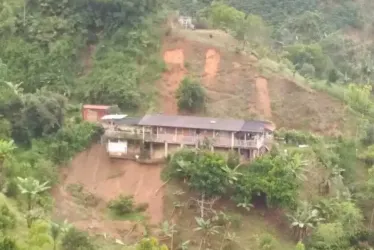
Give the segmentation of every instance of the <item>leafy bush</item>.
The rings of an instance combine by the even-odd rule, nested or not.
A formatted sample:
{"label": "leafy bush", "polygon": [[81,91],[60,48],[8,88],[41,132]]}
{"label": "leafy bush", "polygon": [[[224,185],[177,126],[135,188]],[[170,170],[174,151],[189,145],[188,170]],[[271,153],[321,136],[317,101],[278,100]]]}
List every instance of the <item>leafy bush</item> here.
{"label": "leafy bush", "polygon": [[271,250],[275,249],[276,239],[272,236],[268,234],[266,234],[259,236],[259,238],[257,240],[257,244],[260,250]]}
{"label": "leafy bush", "polygon": [[64,250],[94,250],[95,248],[91,241],[86,233],[81,232],[74,228],[72,228],[67,231],[67,233],[62,237],[61,242],[61,248]]}
{"label": "leafy bush", "polygon": [[321,141],[321,137],[309,132],[300,131],[294,130],[290,130],[280,129],[274,133],[277,138],[283,138],[286,143],[289,144],[294,144],[298,145],[305,144],[313,144],[317,143]]}
{"label": "leafy bush", "polygon": [[220,155],[205,151],[201,152],[196,152],[193,150],[182,150],[173,155],[172,159],[169,163],[172,170],[171,177],[187,178],[189,180],[188,184],[191,188],[204,194],[207,196],[222,196],[227,192],[228,182],[227,174],[223,168],[226,162],[224,158]]}
{"label": "leafy bush", "polygon": [[108,205],[109,209],[110,209],[116,214],[122,216],[120,215],[125,215],[134,211],[134,197],[131,195],[126,196],[121,194],[119,197],[114,200],[111,200]]}
{"label": "leafy bush", "polygon": [[301,68],[300,71],[300,72],[303,76],[313,78],[315,75],[315,67],[312,65],[308,63],[304,63]]}
{"label": "leafy bush", "polygon": [[362,160],[369,165],[373,165],[374,163],[374,145],[369,146],[365,151],[364,151],[358,155],[358,158]]}
{"label": "leafy bush", "polygon": [[177,90],[176,95],[178,102],[178,106],[180,110],[184,110],[194,112],[201,110],[204,108],[205,100],[205,92],[203,88],[200,83],[189,78],[185,78]]}
{"label": "leafy bush", "polygon": [[146,239],[142,239],[138,244],[137,243],[136,250],[168,250],[168,247],[164,245],[160,245],[160,244],[156,238],[144,238]]}
{"label": "leafy bush", "polygon": [[365,131],[365,135],[361,138],[361,142],[366,146],[368,146],[374,144],[374,125],[369,124],[366,128]]}
{"label": "leafy bush", "polygon": [[324,224],[320,224],[316,229],[311,238],[307,243],[307,247],[313,249],[317,250],[334,249],[348,249],[349,243],[345,237],[344,233],[344,229],[340,223],[326,223]]}
{"label": "leafy bush", "polygon": [[0,238],[0,249],[7,250],[18,250],[20,249],[17,245],[15,240],[11,238],[7,237],[3,237],[5,238]]}
{"label": "leafy bush", "polygon": [[229,194],[237,204],[244,204],[248,205],[254,195],[259,194],[264,194],[269,205],[277,205],[293,207],[296,201],[298,186],[297,176],[302,166],[302,162],[299,155],[295,154],[285,155],[268,155],[258,159],[248,166],[243,166],[240,173],[235,169],[231,169],[227,166],[224,158],[220,155],[207,151],[181,150],[174,154],[168,163],[170,170],[170,176],[176,178],[185,179],[190,187],[195,190],[208,196],[224,196]]}
{"label": "leafy bush", "polygon": [[345,92],[345,100],[349,105],[352,109],[356,110],[364,114],[372,114],[374,106],[374,104],[371,100],[371,96],[372,86],[368,85],[361,85],[349,84],[348,87]]}
{"label": "leafy bush", "polygon": [[230,150],[227,157],[227,166],[233,169],[233,168],[237,167],[240,163],[240,157],[239,153],[233,150]]}
{"label": "leafy bush", "polygon": [[83,122],[78,124],[72,124],[65,127],[56,133],[56,135],[48,138],[44,142],[48,144],[48,147],[42,146],[43,148],[45,147],[47,157],[57,164],[65,162],[69,160],[77,153],[87,148],[93,142],[99,139],[103,131],[102,128],[92,123],[87,122]]}
{"label": "leafy bush", "polygon": [[15,215],[11,212],[7,205],[6,206],[5,204],[0,207],[0,231],[2,231],[4,232],[15,227],[16,223],[16,219]]}
{"label": "leafy bush", "polygon": [[[238,179],[234,189],[233,199],[238,203],[242,203],[248,200],[250,201],[254,195],[259,194],[265,195],[266,201],[268,205],[277,205],[291,208],[295,207],[299,184],[297,177],[302,167],[302,163],[299,154],[285,154],[275,156],[267,155],[264,157],[257,159],[247,167],[243,167],[242,174],[238,176]],[[292,172],[296,174],[289,174]]]}

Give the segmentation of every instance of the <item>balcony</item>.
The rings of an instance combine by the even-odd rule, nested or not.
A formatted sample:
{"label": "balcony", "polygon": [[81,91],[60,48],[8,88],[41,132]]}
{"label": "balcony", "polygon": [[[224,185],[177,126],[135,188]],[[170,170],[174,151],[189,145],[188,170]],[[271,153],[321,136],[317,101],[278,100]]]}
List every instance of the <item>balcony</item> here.
{"label": "balcony", "polygon": [[[204,137],[194,136],[187,136],[168,134],[160,134],[156,135],[151,135],[150,137],[146,137],[146,140],[149,141],[162,143],[167,142],[173,144],[195,145],[200,142],[200,143],[204,141]],[[244,140],[234,139],[234,148],[260,148],[264,143],[264,138],[262,137],[258,139]],[[211,143],[214,147],[218,147],[231,148],[232,146],[232,138],[221,138],[217,137],[215,138],[209,138]]]}
{"label": "balcony", "polygon": [[[194,146],[199,143],[203,142],[204,137],[195,136],[191,135],[161,134],[153,134],[150,132],[144,132],[144,140],[150,142],[162,143],[166,142],[172,144],[180,144]],[[235,138],[232,146],[232,140],[233,139],[226,137],[217,137],[213,138],[208,138],[214,147],[230,148],[233,146],[234,148],[259,148],[265,144],[269,138],[259,137],[259,138],[244,140]],[[138,140],[143,140],[143,134],[138,131],[137,133],[130,131],[124,131],[106,130],[104,135],[108,138]]]}

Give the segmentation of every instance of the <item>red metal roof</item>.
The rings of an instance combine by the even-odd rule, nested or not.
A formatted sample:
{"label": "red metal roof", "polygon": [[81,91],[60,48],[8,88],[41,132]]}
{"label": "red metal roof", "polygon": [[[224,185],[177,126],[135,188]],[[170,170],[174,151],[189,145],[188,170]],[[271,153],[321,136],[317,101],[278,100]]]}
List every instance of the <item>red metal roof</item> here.
{"label": "red metal roof", "polygon": [[82,106],[84,107],[82,108],[86,109],[90,109],[101,110],[105,110],[111,107],[107,105],[95,105],[87,104]]}

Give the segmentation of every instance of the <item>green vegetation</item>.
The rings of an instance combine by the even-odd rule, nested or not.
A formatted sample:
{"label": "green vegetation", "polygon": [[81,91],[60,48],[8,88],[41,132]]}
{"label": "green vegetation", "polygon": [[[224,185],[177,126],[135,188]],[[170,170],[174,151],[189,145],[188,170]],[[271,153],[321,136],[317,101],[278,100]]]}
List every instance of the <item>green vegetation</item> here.
{"label": "green vegetation", "polygon": [[[270,154],[257,159],[251,163],[228,167],[224,157],[216,153],[208,152],[203,149],[193,150],[182,150],[176,153],[170,158],[166,172],[172,178],[183,179],[192,193],[199,193],[191,200],[196,202],[196,219],[197,231],[205,231],[200,239],[203,245],[209,244],[218,247],[220,243],[219,238],[226,234],[232,234],[234,230],[230,221],[228,231],[222,228],[222,220],[232,221],[222,210],[216,211],[211,204],[220,199],[227,201],[230,197],[237,209],[247,216],[261,209],[264,204],[269,209],[275,209],[281,207],[285,210],[283,221],[289,223],[293,237],[299,242],[294,249],[359,249],[359,245],[372,244],[369,239],[372,233],[365,221],[365,216],[372,216],[372,202],[368,202],[372,193],[372,170],[369,170],[368,184],[357,178],[360,163],[356,153],[356,148],[362,146],[353,141],[341,138],[327,138],[309,133],[281,130],[277,136],[281,143],[273,148]],[[265,234],[258,239],[258,249],[287,249],[279,247],[275,239]],[[309,144],[308,148],[299,148],[294,145]],[[371,204],[368,210],[361,203]],[[373,164],[369,161],[368,166]]]}
{"label": "green vegetation", "polygon": [[114,214],[121,217],[129,214],[134,213],[144,212],[148,208],[148,204],[147,203],[143,203],[136,205],[135,206],[134,197],[130,195],[131,196],[120,195],[117,199],[110,201],[108,205],[108,208],[113,211]]}
{"label": "green vegetation", "polygon": [[[239,154],[231,151],[228,157],[207,151],[208,144],[197,150],[182,150],[170,157],[167,169],[168,175],[188,195],[174,194],[180,198],[172,206],[172,216],[183,215],[188,223],[180,225],[171,218],[163,223],[159,236],[146,227],[143,240],[132,246],[117,245],[115,249],[158,250],[174,249],[241,249],[248,246],[256,250],[265,249],[286,250],[369,249],[373,247],[374,189],[374,127],[370,125],[374,118],[374,103],[372,97],[374,54],[372,43],[372,1],[342,1],[335,3],[312,0],[228,0],[224,2],[207,0],[186,1],[130,0],[66,0],[62,1],[40,0],[2,0],[0,6],[0,189],[0,249],[18,250],[65,249],[110,249],[105,235],[104,243],[98,245],[94,238],[65,223],[61,224],[51,218],[53,203],[49,190],[58,183],[60,170],[77,154],[99,140],[103,130],[96,125],[81,121],[80,110],[82,103],[117,105],[119,109],[131,113],[142,113],[153,108],[157,92],[154,86],[165,67],[160,56],[163,27],[168,13],[164,10],[177,9],[194,17],[197,28],[212,28],[224,30],[238,40],[236,51],[240,56],[255,55],[259,60],[255,66],[264,74],[278,74],[318,90],[323,90],[345,102],[349,110],[361,118],[354,138],[338,137],[328,138],[311,133],[285,129],[275,132],[280,145],[274,145],[270,153],[250,163],[240,164]],[[185,77],[176,94],[179,110],[193,113],[203,111],[206,104],[206,91],[194,76]],[[135,204],[132,196],[120,196],[108,203],[108,209],[115,217],[136,222],[134,228],[145,222],[144,212],[148,204]],[[71,184],[66,190],[87,209],[96,207],[102,201],[78,184]],[[274,211],[278,220],[289,225],[290,231],[278,232],[271,216]],[[194,69],[193,60],[185,63],[186,68]],[[214,206],[219,199],[224,206]],[[293,243],[286,236],[295,237]],[[184,189],[183,181],[189,189]]]}
{"label": "green vegetation", "polygon": [[176,97],[178,101],[178,106],[180,110],[183,110],[193,112],[199,111],[203,109],[204,108],[205,100],[205,92],[203,88],[200,83],[195,80],[193,80],[189,78],[184,78],[186,79],[183,79],[176,93]]}

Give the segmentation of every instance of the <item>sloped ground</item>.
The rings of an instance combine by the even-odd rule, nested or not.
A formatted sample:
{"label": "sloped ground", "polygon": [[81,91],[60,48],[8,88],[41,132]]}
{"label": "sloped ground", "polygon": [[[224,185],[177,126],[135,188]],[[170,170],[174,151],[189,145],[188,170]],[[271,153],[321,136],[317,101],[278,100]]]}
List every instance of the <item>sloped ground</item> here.
{"label": "sloped ground", "polygon": [[[238,44],[225,33],[207,30],[201,31],[177,30],[164,39],[164,45],[165,51],[183,51],[184,59],[185,72],[188,76],[200,79],[207,93],[207,101],[205,115],[209,116],[243,118],[250,119],[264,119],[273,121],[277,127],[284,127],[290,129],[296,129],[309,130],[320,133],[334,135],[341,133],[352,134],[356,128],[356,117],[349,113],[344,104],[326,93],[315,91],[310,91],[280,76],[274,76],[268,79],[263,78],[256,69],[257,61],[253,56],[236,53],[233,48]],[[171,91],[161,86],[160,93]]]}
{"label": "sloped ground", "polygon": [[357,118],[349,112],[349,111],[342,102],[332,97],[326,93],[317,91],[307,91],[289,80],[278,78],[270,78],[268,87],[272,105],[273,119],[276,123],[277,127],[283,127],[291,129],[310,130],[318,133],[330,135],[339,135],[340,133],[349,134],[353,134],[356,128]]}
{"label": "sloped ground", "polygon": [[[107,234],[115,238],[122,238],[132,229],[134,222],[129,222],[110,219],[106,214],[106,207],[108,202],[121,194],[128,195],[133,195],[136,203],[148,203],[149,206],[146,212],[149,217],[150,224],[159,224],[163,219],[163,195],[162,182],[160,178],[161,166],[143,166],[133,161],[119,160],[113,160],[108,157],[104,146],[100,145],[94,145],[88,150],[77,155],[73,160],[71,164],[62,175],[60,185],[54,188],[53,193],[55,200],[55,208],[54,213],[55,217],[62,219],[66,219],[71,223],[81,229],[90,231],[94,233]],[[79,184],[83,186],[84,190],[92,194],[99,201],[97,205],[89,207],[82,206],[77,203],[68,191],[68,187],[72,184]],[[134,230],[131,234],[142,234],[138,230]]]}

